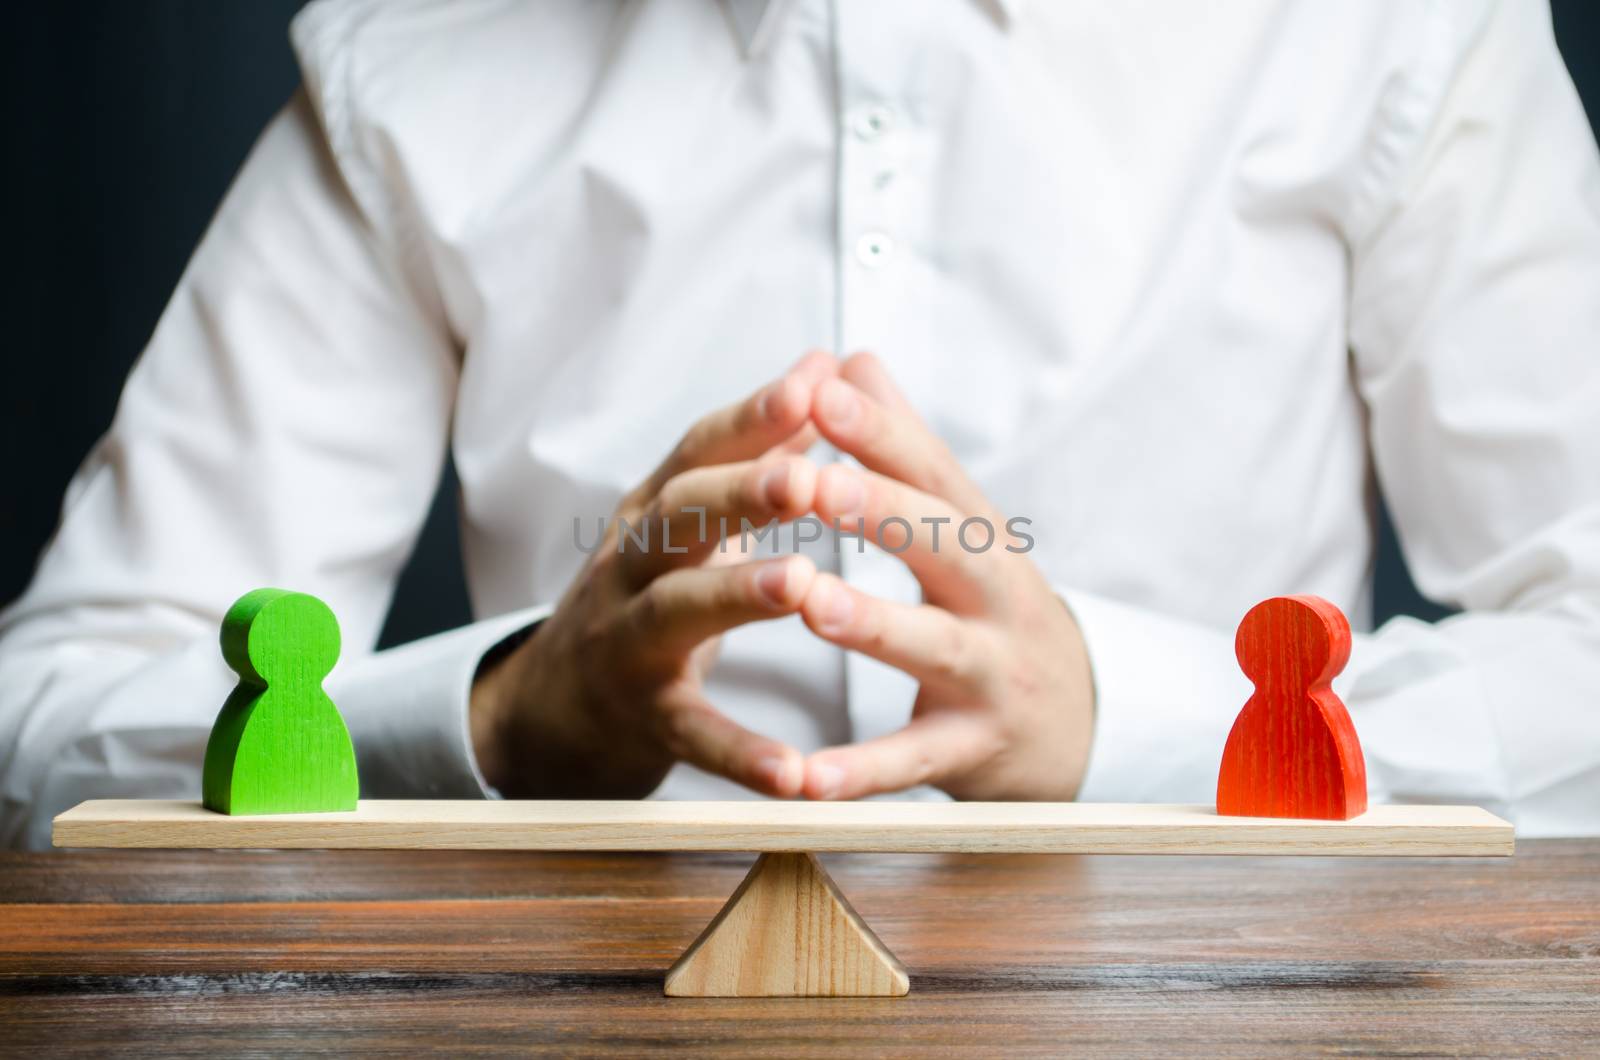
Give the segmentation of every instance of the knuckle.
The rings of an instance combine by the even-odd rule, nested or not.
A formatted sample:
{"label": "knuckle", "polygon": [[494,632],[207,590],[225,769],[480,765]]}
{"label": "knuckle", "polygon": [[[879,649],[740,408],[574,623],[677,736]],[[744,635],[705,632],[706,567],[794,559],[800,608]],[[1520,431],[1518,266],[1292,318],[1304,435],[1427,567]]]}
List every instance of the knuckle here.
{"label": "knuckle", "polygon": [[1019,660],[1010,667],[1007,674],[1008,693],[1020,701],[1028,701],[1038,698],[1045,690],[1047,683],[1043,673],[1029,661]]}
{"label": "knuckle", "polygon": [[682,708],[665,706],[658,702],[655,707],[654,715],[657,734],[661,743],[675,759],[684,759],[691,756],[693,723],[686,710]]}
{"label": "knuckle", "polygon": [[916,545],[915,531],[910,518],[893,513],[910,510],[907,505],[892,503],[874,508],[869,501],[869,509],[875,512],[886,511],[890,513],[879,520],[875,529],[879,546],[885,550],[897,555],[905,553]]}
{"label": "knuckle", "polygon": [[949,684],[965,684],[970,682],[977,669],[976,651],[971,638],[966,629],[957,621],[943,622],[933,637],[933,670],[938,679]]}
{"label": "knuckle", "polygon": [[924,482],[926,492],[940,498],[952,499],[959,496],[957,477],[947,460],[939,456],[930,455],[925,461],[920,469],[920,476]]}
{"label": "knuckle", "polygon": [[615,545],[615,527],[608,528],[608,536],[603,540],[602,545],[589,559],[589,577],[583,579],[580,595],[585,604],[592,605],[599,594],[601,585],[615,585],[624,581],[623,559]]}
{"label": "knuckle", "polygon": [[706,568],[711,577],[701,591],[696,594],[695,609],[713,615],[744,609],[754,596],[753,577],[738,567],[723,567]]}
{"label": "knuckle", "polygon": [[988,762],[999,756],[1004,748],[1010,747],[1027,738],[1029,726],[1019,717],[1010,713],[999,713],[984,728],[987,739],[980,741],[974,749],[975,757],[981,762]]}
{"label": "knuckle", "polygon": [[665,518],[680,522],[697,531],[702,522],[714,524],[721,508],[725,507],[726,488],[723,484],[728,473],[722,465],[689,469],[675,476],[666,483],[656,500],[653,513],[657,520]]}
{"label": "knuckle", "polygon": [[722,568],[727,572],[719,583],[715,594],[717,606],[723,611],[735,610],[743,612],[766,612],[771,608],[757,581],[761,571],[760,567],[753,566],[744,568],[734,567]]}
{"label": "knuckle", "polygon": [[609,642],[611,633],[608,623],[596,618],[591,618],[580,623],[575,633],[575,645],[580,652],[589,652],[605,646]]}
{"label": "knuckle", "polygon": [[627,679],[617,654],[618,643],[611,623],[600,617],[589,617],[577,623],[567,644],[579,672],[588,675],[589,681],[610,686],[625,683]]}
{"label": "knuckle", "polygon": [[673,703],[662,696],[654,700],[653,710],[656,728],[664,745],[678,757],[684,757],[693,744],[694,730],[693,709]]}
{"label": "knuckle", "polygon": [[781,465],[776,461],[761,461],[756,464],[736,482],[730,492],[729,506],[734,512],[751,514],[764,512],[772,507],[767,498],[765,486],[767,476],[772,470]]}
{"label": "knuckle", "polygon": [[[740,509],[753,514],[776,515],[794,511],[802,502],[796,495],[796,491],[807,489],[802,485],[809,462],[797,454],[757,461],[735,486],[733,501]],[[776,500],[769,492],[769,482],[772,478],[779,483],[779,495]]]}
{"label": "knuckle", "polygon": [[900,426],[895,415],[883,408],[878,401],[856,388],[858,392],[857,396],[858,416],[847,432],[854,436],[868,440],[874,447],[893,446],[900,433]]}
{"label": "knuckle", "polygon": [[733,420],[738,430],[747,431],[758,429],[768,417],[768,408],[781,402],[785,393],[782,386],[767,385],[759,388],[739,404],[733,415]]}
{"label": "knuckle", "polygon": [[868,654],[879,656],[889,655],[894,652],[895,646],[888,624],[884,622],[878,610],[870,605],[863,606],[857,603],[858,614],[846,629],[847,634]]}
{"label": "knuckle", "polygon": [[674,706],[658,705],[658,715],[663,732],[672,746],[680,752],[690,742],[694,729],[694,721],[690,709]]}
{"label": "knuckle", "polygon": [[690,469],[676,472],[667,479],[645,507],[644,513],[653,520],[658,519],[664,513],[670,511],[691,493],[697,469]]}
{"label": "knuckle", "polygon": [[635,597],[632,605],[629,610],[631,625],[635,631],[646,633],[659,632],[664,626],[668,617],[668,608],[659,582],[652,582],[643,588]]}
{"label": "knuckle", "polygon": [[1003,594],[1008,591],[1001,583],[1002,579],[995,577],[994,572],[989,566],[992,558],[988,553],[974,553],[959,545],[951,554],[957,575],[963,580],[971,584],[982,586],[999,586],[998,591]]}
{"label": "knuckle", "polygon": [[702,766],[714,766],[713,754],[714,748],[708,747],[705,725],[704,708],[692,706],[672,705],[658,705],[658,731],[664,745],[675,758],[690,761]]}
{"label": "knuckle", "polygon": [[655,481],[646,481],[623,496],[615,507],[613,525],[617,519],[632,519],[637,517],[647,506],[656,489]]}
{"label": "knuckle", "polygon": [[674,451],[676,457],[681,461],[687,462],[695,459],[697,454],[704,451],[710,443],[712,431],[712,424],[709,418],[703,418],[690,426],[681,439]]}

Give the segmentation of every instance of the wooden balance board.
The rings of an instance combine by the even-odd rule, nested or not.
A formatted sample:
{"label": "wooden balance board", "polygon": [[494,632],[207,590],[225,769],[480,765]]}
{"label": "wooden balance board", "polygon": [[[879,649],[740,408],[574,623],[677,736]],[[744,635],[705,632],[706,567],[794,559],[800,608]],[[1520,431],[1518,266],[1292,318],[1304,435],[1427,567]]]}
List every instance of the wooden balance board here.
{"label": "wooden balance board", "polygon": [[673,996],[900,996],[909,991],[906,971],[847,902],[813,855],[820,852],[1395,856],[1511,856],[1514,844],[1513,826],[1480,808],[1467,806],[1377,806],[1347,821],[1220,816],[1208,806],[1071,803],[774,802],[363,800],[353,812],[229,817],[203,808],[197,801],[97,800],[81,804],[55,818],[53,839],[59,847],[467,849],[575,851],[759,851],[759,859],[724,908],[666,974],[666,993]]}

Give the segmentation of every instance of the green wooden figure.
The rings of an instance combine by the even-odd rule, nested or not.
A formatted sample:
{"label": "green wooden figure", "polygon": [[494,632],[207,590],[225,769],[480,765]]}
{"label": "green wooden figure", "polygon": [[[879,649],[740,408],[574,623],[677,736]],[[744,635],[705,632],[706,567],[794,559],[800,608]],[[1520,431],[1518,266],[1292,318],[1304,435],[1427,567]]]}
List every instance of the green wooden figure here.
{"label": "green wooden figure", "polygon": [[217,717],[206,748],[202,786],[203,804],[211,810],[230,815],[343,811],[357,808],[358,780],[354,749],[345,723],[320,684],[336,663],[340,649],[339,623],[327,605],[312,595],[264,587],[245,594],[226,612],[221,631],[222,654],[241,679]]}

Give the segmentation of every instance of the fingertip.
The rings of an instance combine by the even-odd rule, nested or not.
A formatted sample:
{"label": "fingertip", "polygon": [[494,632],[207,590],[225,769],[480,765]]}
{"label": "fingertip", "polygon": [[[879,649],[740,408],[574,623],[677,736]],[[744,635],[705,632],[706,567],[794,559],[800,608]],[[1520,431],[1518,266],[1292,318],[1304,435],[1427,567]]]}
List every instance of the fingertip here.
{"label": "fingertip", "polygon": [[839,373],[840,377],[870,393],[876,393],[884,383],[889,382],[889,375],[880,358],[870,351],[858,351],[852,354],[841,363]]}
{"label": "fingertip", "polygon": [[826,520],[839,519],[861,513],[865,503],[866,490],[862,477],[855,469],[843,464],[830,464],[818,472],[814,492],[814,505],[817,513]]}
{"label": "fingertip", "polygon": [[784,458],[777,460],[763,463],[757,473],[759,477],[758,491],[760,502],[772,509],[780,511],[787,509],[793,503],[796,472],[796,466],[792,459]]}
{"label": "fingertip", "polygon": [[805,763],[801,755],[791,748],[783,747],[760,757],[755,767],[755,787],[764,793],[777,798],[793,798],[800,794],[805,778]]}
{"label": "fingertip", "polygon": [[882,364],[877,355],[869,350],[857,350],[848,355],[841,363],[841,371],[849,375],[862,371],[882,370]]}
{"label": "fingertip", "polygon": [[810,387],[791,374],[780,378],[763,391],[760,401],[761,414],[768,423],[781,427],[792,425],[797,428],[807,417],[811,400]]}
{"label": "fingertip", "polygon": [[847,775],[843,765],[832,759],[813,755],[806,763],[802,791],[806,798],[815,801],[830,801],[844,798]]}
{"label": "fingertip", "polygon": [[787,372],[763,391],[760,400],[761,415],[769,423],[779,427],[791,427],[797,429],[810,417],[815,388],[819,380],[838,376],[838,363],[831,353],[815,350],[805,355]]}
{"label": "fingertip", "polygon": [[794,518],[811,511],[814,506],[819,475],[819,469],[815,463],[801,453],[785,457],[789,467],[788,490],[782,510],[785,518]]}
{"label": "fingertip", "polygon": [[801,606],[802,619],[814,633],[830,639],[838,636],[847,629],[854,612],[854,605],[849,589],[841,579],[829,573],[819,573],[814,578]]}
{"label": "fingertip", "polygon": [[756,587],[767,603],[783,612],[792,612],[799,609],[807,596],[816,573],[815,564],[807,557],[797,555],[763,564],[755,575]]}
{"label": "fingertip", "polygon": [[786,520],[812,510],[818,478],[818,468],[807,458],[798,454],[763,463],[758,473],[759,477],[758,489],[760,501],[779,517]]}
{"label": "fingertip", "polygon": [[858,388],[839,378],[827,378],[818,385],[813,396],[811,407],[812,416],[824,430],[835,434],[847,431],[856,426],[862,418],[863,394]]}
{"label": "fingertip", "polygon": [[880,402],[892,405],[903,405],[905,400],[880,358],[871,352],[859,351],[847,358],[840,367],[840,377],[847,380]]}
{"label": "fingertip", "polygon": [[830,351],[817,348],[808,351],[799,358],[791,368],[789,374],[814,380],[837,373],[839,369],[839,362],[836,356]]}
{"label": "fingertip", "polygon": [[802,555],[794,555],[781,561],[784,567],[785,579],[785,591],[782,599],[783,605],[787,610],[794,611],[800,608],[809,592],[817,574],[815,564],[809,557]]}

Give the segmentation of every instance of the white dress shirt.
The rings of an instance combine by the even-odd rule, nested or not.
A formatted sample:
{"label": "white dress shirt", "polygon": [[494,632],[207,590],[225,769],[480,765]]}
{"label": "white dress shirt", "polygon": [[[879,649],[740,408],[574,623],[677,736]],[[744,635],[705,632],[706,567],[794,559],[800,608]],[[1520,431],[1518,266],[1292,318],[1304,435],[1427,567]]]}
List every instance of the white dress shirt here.
{"label": "white dress shirt", "polygon": [[[1249,694],[1231,639],[1249,605],[1282,592],[1318,592],[1369,628],[1374,482],[1382,482],[1419,586],[1466,613],[1433,626],[1402,618],[1358,638],[1340,690],[1365,747],[1373,801],[1475,802],[1513,818],[1524,835],[1600,832],[1600,163],[1541,3],[1422,2],[1093,4],[929,1],[323,2],[293,24],[306,86],[267,129],[223,204],[129,381],[112,427],[68,488],[62,523],[28,591],[0,620],[0,844],[46,844],[50,816],[86,796],[197,797],[204,741],[233,681],[216,647],[220,613],[245,589],[271,584],[320,594],[342,619],[346,655],[328,686],[353,731],[366,794],[486,794],[465,730],[469,683],[486,650],[541,616],[583,563],[572,521],[592,527],[698,417],[775,377],[805,348],[874,349],[1000,510],[1032,519],[1033,555],[1082,624],[1097,690],[1097,723],[1083,799],[1210,802],[1227,729]],[[710,680],[709,697],[738,721],[804,749],[891,731],[908,719],[911,679],[816,639],[791,618],[734,631]],[[391,652],[371,650],[450,446],[460,472],[465,561],[477,623]],[[897,559],[806,545],[819,564],[869,592],[913,600],[917,589]],[[736,797],[734,786],[680,766],[661,796]]]}

